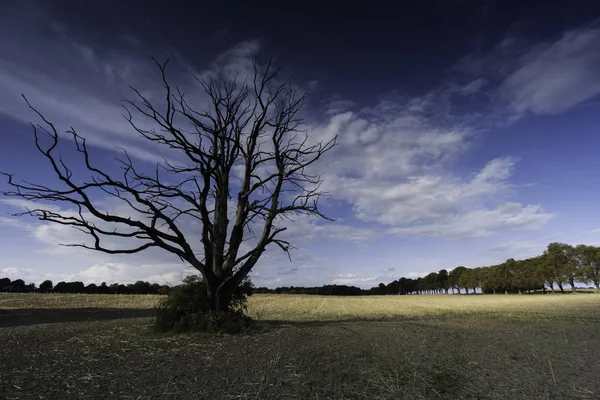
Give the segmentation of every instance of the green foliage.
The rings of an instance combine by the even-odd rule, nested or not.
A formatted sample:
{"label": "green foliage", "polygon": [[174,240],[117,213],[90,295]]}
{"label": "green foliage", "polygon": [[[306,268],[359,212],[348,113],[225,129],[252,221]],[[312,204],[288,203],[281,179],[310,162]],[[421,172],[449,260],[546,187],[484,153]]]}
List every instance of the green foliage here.
{"label": "green foliage", "polygon": [[442,269],[437,273],[436,280],[436,287],[443,289],[447,292],[450,286],[449,277],[448,271],[446,269]]}
{"label": "green foliage", "polygon": [[579,261],[578,265],[579,269],[579,275],[578,279],[580,282],[587,283],[592,282],[596,289],[600,289],[600,248],[598,247],[583,245],[577,245],[576,250],[579,257]]}
{"label": "green foliage", "polygon": [[194,275],[185,278],[182,284],[174,287],[167,296],[155,309],[154,325],[155,329],[161,332],[173,331],[177,333],[198,331],[207,332],[241,333],[248,329],[252,320],[246,314],[247,296],[251,295],[253,287],[250,281],[246,280],[233,292],[229,305],[229,312],[219,312],[211,311],[211,306],[206,284],[201,277]]}
{"label": "green foliage", "polygon": [[467,270],[467,268],[463,266],[459,266],[455,268],[449,273],[449,279],[450,287],[456,289],[460,292],[459,279],[463,272]]}
{"label": "green foliage", "polygon": [[467,269],[462,272],[459,278],[459,287],[464,288],[467,295],[470,289],[474,292],[479,285],[479,280],[478,273],[477,269]]}

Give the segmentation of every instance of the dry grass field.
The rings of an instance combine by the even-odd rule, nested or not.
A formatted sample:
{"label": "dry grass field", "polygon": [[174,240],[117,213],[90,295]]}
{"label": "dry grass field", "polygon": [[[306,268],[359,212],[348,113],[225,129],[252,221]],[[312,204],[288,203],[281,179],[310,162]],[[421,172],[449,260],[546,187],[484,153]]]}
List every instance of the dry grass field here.
{"label": "dry grass field", "polygon": [[182,399],[600,399],[600,295],[591,294],[563,295],[506,295],[329,297],[282,295],[257,295],[250,298],[249,312],[258,321],[259,329],[244,335],[158,335],[149,330],[151,308],[160,299],[155,296],[0,294],[0,397],[11,399],[85,399],[89,398]]}

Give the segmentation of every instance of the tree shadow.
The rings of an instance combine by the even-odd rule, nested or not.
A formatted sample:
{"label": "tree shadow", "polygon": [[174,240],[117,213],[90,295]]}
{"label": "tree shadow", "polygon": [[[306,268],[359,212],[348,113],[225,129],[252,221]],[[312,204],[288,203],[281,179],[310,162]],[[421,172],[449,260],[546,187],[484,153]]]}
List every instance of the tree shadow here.
{"label": "tree shadow", "polygon": [[151,317],[154,313],[154,309],[136,309],[114,308],[69,308],[59,309],[37,308],[29,309],[0,309],[0,328],[5,328],[29,325],[53,323],[78,322],[85,321],[96,321]]}

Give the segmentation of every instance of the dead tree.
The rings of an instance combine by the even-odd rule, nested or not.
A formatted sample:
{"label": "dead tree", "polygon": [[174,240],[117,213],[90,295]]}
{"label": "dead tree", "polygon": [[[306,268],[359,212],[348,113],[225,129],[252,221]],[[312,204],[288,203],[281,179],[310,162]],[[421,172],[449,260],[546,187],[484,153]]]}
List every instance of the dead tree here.
{"label": "dead tree", "polygon": [[[133,254],[152,248],[159,248],[174,254],[200,272],[204,276],[212,310],[227,311],[233,292],[257,263],[267,246],[274,244],[289,254],[291,245],[279,235],[286,229],[282,222],[296,214],[307,214],[327,219],[319,210],[318,202],[323,193],[319,188],[322,181],[320,175],[309,173],[309,167],[336,144],[336,140],[313,142],[302,128],[301,110],[305,97],[289,83],[278,81],[278,71],[270,61],[263,67],[254,62],[254,74],[241,84],[237,79],[218,78],[196,79],[208,97],[209,105],[200,111],[193,109],[182,92],[168,82],[165,71],[167,64],[154,61],[159,69],[165,94],[163,107],[156,107],[134,87],[135,101],[124,101],[125,117],[135,131],[144,138],[179,155],[177,163],[163,159],[149,175],[135,167],[127,152],[119,160],[123,173],[117,178],[94,166],[85,139],[72,128],[68,131],[91,179],[77,183],[73,172],[56,152],[59,136],[57,128],[25,99],[29,107],[40,117],[44,124],[32,125],[36,147],[47,160],[64,188],[58,188],[16,180],[13,174],[4,173],[11,188],[2,195],[43,203],[51,202],[67,205],[71,212],[57,212],[45,206],[17,214],[37,217],[41,220],[73,227],[91,236],[94,244],[78,243],[64,244],[112,254]],[[133,218],[102,210],[94,198],[94,192],[118,199],[140,218]],[[191,236],[184,232],[182,217],[193,218],[201,223],[201,233]],[[136,240],[135,246],[120,248],[105,245],[108,239]],[[144,128],[134,120],[132,112],[150,121],[155,128]],[[42,144],[41,131],[49,136],[49,145]],[[249,238],[253,239],[252,245],[247,247]],[[196,244],[202,251],[193,251]]]}

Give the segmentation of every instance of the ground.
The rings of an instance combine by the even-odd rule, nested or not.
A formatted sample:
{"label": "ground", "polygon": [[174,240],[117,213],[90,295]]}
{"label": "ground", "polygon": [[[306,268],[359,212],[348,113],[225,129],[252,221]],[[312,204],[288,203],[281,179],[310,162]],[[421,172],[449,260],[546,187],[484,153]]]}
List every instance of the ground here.
{"label": "ground", "polygon": [[177,336],[152,333],[149,329],[151,309],[159,298],[151,296],[0,294],[0,392],[4,398],[81,399],[92,398],[185,399],[537,399],[600,398],[600,294],[559,295],[506,295],[329,297],[278,295],[256,295],[250,299],[249,312],[261,322],[259,331],[236,336],[199,334]]}

